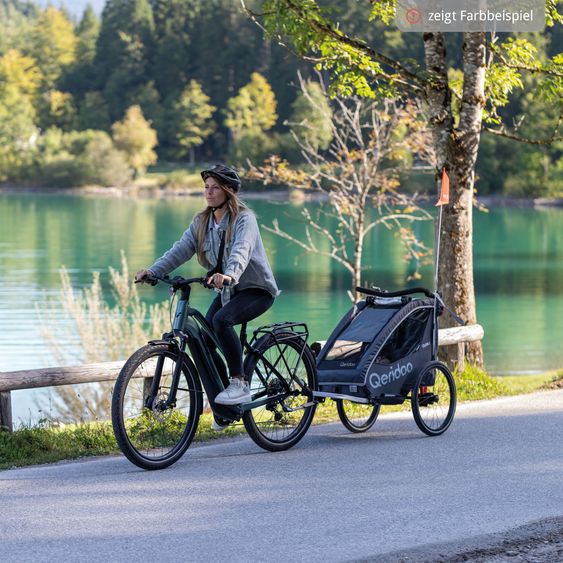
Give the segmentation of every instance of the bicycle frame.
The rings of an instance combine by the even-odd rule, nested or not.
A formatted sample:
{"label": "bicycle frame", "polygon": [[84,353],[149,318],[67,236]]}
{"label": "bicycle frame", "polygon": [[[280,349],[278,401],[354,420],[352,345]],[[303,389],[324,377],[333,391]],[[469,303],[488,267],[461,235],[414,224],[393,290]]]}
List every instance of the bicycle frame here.
{"label": "bicycle frame", "polygon": [[[214,332],[201,312],[189,305],[191,286],[186,284],[179,289],[180,295],[174,315],[172,331],[163,335],[162,339],[151,343],[166,343],[175,347],[181,359],[175,366],[170,390],[167,400],[167,407],[172,408],[176,401],[176,394],[180,384],[182,365],[193,363],[213,411],[217,416],[230,421],[239,421],[244,412],[267,404],[278,399],[286,412],[294,411],[282,400],[292,393],[290,386],[283,376],[278,372],[277,363],[283,360],[284,364],[291,376],[302,388],[307,386],[295,375],[295,369],[289,366],[283,354],[281,347],[284,341],[297,339],[302,342],[298,365],[306,345],[308,331],[305,324],[292,322],[278,323],[261,327],[254,331],[253,340],[249,343],[246,339],[246,322],[242,326],[240,336],[242,348],[249,354],[258,355],[267,374],[279,375],[278,380],[282,388],[280,393],[272,395],[265,391],[254,397],[250,403],[231,406],[216,404],[213,399],[230,384],[224,370],[220,370],[216,363],[220,358],[209,347],[209,341],[220,351],[221,347]],[[275,366],[254,346],[260,336],[270,335],[281,353]],[[164,359],[159,359],[156,368],[146,406],[150,408],[158,390]],[[255,371],[265,386],[267,379],[257,366]],[[303,408],[314,403],[308,403],[298,408]],[[287,332],[293,333],[288,337]],[[284,335],[278,334],[285,331]]]}
{"label": "bicycle frame", "polygon": [[[191,286],[180,287],[180,297],[177,304],[173,321],[172,331],[164,334],[161,341],[151,341],[151,343],[158,343],[163,342],[173,345],[177,350],[181,359],[175,366],[169,395],[167,399],[167,406],[172,408],[175,404],[177,391],[179,387],[182,367],[184,363],[193,363],[213,411],[218,416],[231,421],[240,420],[243,411],[237,406],[230,406],[215,404],[214,399],[228,384],[228,380],[221,377],[221,373],[217,366],[207,343],[207,338],[220,350],[219,343],[215,334],[200,311],[189,306]],[[162,369],[163,362],[159,360],[155,371],[147,404],[149,408],[157,393]]]}

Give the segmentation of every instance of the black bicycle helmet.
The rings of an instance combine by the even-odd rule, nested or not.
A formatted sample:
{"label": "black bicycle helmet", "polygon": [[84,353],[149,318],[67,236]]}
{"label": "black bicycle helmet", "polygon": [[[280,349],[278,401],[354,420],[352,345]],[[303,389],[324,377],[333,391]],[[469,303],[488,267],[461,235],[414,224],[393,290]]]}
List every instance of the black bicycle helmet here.
{"label": "black bicycle helmet", "polygon": [[223,184],[232,189],[235,193],[239,191],[241,186],[241,181],[236,171],[232,168],[222,164],[217,164],[210,168],[202,171],[201,175],[204,181],[208,176],[212,176],[219,180]]}

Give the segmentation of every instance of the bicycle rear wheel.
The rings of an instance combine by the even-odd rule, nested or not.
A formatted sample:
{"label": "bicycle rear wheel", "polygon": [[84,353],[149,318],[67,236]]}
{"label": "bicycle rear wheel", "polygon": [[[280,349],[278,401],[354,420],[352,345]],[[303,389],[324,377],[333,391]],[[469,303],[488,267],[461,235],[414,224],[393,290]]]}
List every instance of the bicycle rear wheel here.
{"label": "bicycle rear wheel", "polygon": [[[125,364],[115,384],[112,402],[112,421],[115,437],[122,452],[135,465],[148,470],[165,468],[179,459],[188,448],[195,434],[200,416],[202,396],[199,382],[195,368],[185,361],[182,366],[175,404],[169,408],[166,403],[171,390],[172,376],[179,359],[179,352],[167,345],[148,345],[138,350]],[[150,400],[152,381],[161,372],[160,379],[155,396]]]}
{"label": "bicycle rear wheel", "polygon": [[269,451],[282,451],[294,446],[305,434],[311,424],[316,406],[313,402],[312,392],[316,387],[316,372],[314,359],[310,349],[306,344],[301,355],[303,342],[291,332],[276,333],[276,339],[270,335],[266,335],[257,342],[255,348],[259,351],[259,355],[251,354],[245,360],[245,372],[250,378],[250,389],[253,400],[266,399],[271,398],[265,404],[243,413],[243,421],[247,432],[257,445]]}
{"label": "bicycle rear wheel", "polygon": [[337,411],[342,424],[350,431],[354,433],[361,433],[370,429],[376,421],[380,411],[380,405],[376,405],[357,403],[348,400],[336,399]]}
{"label": "bicycle rear wheel", "polygon": [[447,430],[454,418],[456,406],[456,387],[452,374],[446,365],[438,361],[433,361],[424,368],[419,375],[412,391],[412,410],[415,421],[420,430],[430,436],[440,435]]}

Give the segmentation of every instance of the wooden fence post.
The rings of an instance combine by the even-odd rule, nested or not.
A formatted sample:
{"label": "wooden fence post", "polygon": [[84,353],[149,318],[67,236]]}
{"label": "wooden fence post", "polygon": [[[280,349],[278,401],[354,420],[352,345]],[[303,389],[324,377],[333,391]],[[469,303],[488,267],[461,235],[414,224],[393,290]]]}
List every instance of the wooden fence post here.
{"label": "wooden fence post", "polygon": [[13,431],[12,413],[11,402],[11,391],[0,392],[0,427],[6,427],[9,432]]}

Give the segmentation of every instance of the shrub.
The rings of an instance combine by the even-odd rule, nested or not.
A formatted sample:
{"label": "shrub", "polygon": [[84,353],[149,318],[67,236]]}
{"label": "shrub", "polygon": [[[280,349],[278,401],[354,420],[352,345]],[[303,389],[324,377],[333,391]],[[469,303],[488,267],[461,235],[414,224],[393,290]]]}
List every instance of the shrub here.
{"label": "shrub", "polygon": [[39,145],[39,151],[35,164],[34,171],[35,179],[44,185],[66,187],[94,184],[105,186],[112,185],[118,186],[123,185],[130,181],[132,177],[132,172],[127,163],[125,155],[114,147],[111,137],[103,131],[89,130],[78,132],[65,133],[56,128],[49,128],[41,138]]}

